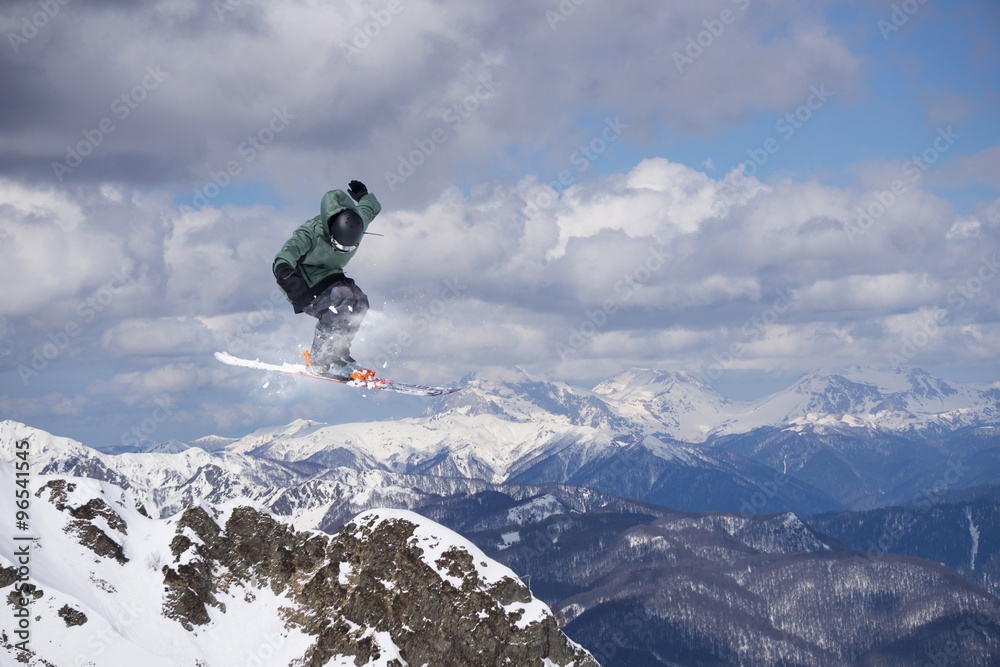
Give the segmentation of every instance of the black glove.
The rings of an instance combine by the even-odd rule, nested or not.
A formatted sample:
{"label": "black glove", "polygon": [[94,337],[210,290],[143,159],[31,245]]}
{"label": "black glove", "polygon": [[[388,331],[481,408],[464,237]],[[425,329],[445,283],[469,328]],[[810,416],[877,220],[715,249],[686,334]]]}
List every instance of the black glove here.
{"label": "black glove", "polygon": [[357,202],[365,195],[369,193],[365,185],[361,182],[357,180],[352,180],[349,184],[348,194]]}
{"label": "black glove", "polygon": [[274,272],[278,285],[285,293],[292,304],[296,314],[303,312],[304,308],[314,299],[305,281],[291,266],[286,263],[282,262],[275,267]]}

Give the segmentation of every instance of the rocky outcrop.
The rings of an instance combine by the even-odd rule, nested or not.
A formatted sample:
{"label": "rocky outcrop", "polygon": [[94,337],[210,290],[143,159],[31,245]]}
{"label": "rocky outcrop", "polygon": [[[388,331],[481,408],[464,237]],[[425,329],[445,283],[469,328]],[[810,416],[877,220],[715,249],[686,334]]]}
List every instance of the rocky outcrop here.
{"label": "rocky outcrop", "polygon": [[85,624],[88,619],[84,613],[78,610],[71,608],[67,603],[57,612],[60,617],[64,619],[67,627],[71,627]]}
{"label": "rocky outcrop", "polygon": [[287,622],[316,638],[304,657],[304,665],[324,665],[335,655],[354,655],[359,665],[383,658],[383,651],[396,652],[406,664],[465,665],[597,665],[584,651],[567,640],[546,608],[517,580],[470,545],[452,544],[449,537],[436,537],[424,518],[395,511],[389,518],[377,511],[361,515],[333,537],[313,532],[297,532],[263,512],[247,506],[234,508],[221,528],[203,507],[189,508],[180,518],[171,547],[175,562],[162,568],[169,596],[163,612],[189,628],[210,622],[210,606],[225,611],[218,599],[233,587],[267,588],[290,601],[283,611]]}
{"label": "rocky outcrop", "polygon": [[50,480],[34,494],[40,499],[47,490],[49,494],[48,499],[57,510],[66,512],[74,518],[65,525],[64,531],[75,535],[79,541],[100,556],[113,559],[123,564],[128,561],[121,544],[106,533],[94,520],[100,518],[110,528],[123,534],[127,534],[127,526],[118,514],[100,498],[92,498],[81,506],[71,507],[68,503],[68,494],[75,490],[75,485],[62,479]]}
{"label": "rocky outcrop", "polygon": [[[132,493],[95,479],[39,477],[31,502],[30,535],[20,561],[10,544],[0,543],[0,598],[13,607],[27,596],[32,609],[23,622],[12,614],[0,615],[0,658],[36,665],[90,664],[99,667],[133,664],[158,667],[252,664],[311,666],[358,664],[380,667],[411,665],[491,665],[595,667],[593,657],[563,634],[549,608],[533,596],[512,571],[497,563],[460,535],[424,517],[403,510],[372,510],[357,516],[336,534],[298,530],[247,500],[192,505],[167,520],[145,516]],[[0,487],[14,479],[12,467],[0,463]],[[53,627],[58,629],[59,642],[35,640]],[[12,640],[21,629],[30,640]],[[10,521],[0,528],[13,533]]]}

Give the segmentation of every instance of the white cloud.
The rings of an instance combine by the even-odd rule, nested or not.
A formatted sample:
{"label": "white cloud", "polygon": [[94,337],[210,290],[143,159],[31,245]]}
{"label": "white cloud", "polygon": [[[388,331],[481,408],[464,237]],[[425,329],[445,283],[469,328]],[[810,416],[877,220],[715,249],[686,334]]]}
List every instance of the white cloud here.
{"label": "white cloud", "polygon": [[919,308],[928,303],[943,299],[946,291],[926,274],[896,273],[880,275],[858,275],[830,280],[818,280],[795,294],[796,299],[809,303],[812,308],[819,311],[851,312],[866,311],[880,313],[897,311],[901,309]]}
{"label": "white cloud", "polygon": [[975,216],[966,216],[956,220],[947,235],[948,240],[959,239],[974,238],[979,236],[982,224]]}
{"label": "white cloud", "polygon": [[207,385],[217,383],[223,379],[224,373],[220,367],[213,366],[207,367],[186,363],[173,363],[156,366],[146,371],[138,371],[117,374],[108,380],[95,381],[90,387],[88,393],[97,400],[109,398],[119,398],[127,403],[148,402],[153,398],[195,391]]}
{"label": "white cloud", "polygon": [[619,230],[632,237],[653,237],[663,244],[680,234],[695,233],[706,219],[723,216],[730,203],[719,196],[720,184],[702,173],[662,158],[643,161],[627,174],[620,188],[606,182],[596,186],[573,186],[564,192],[555,211],[555,216],[559,229],[559,244],[547,254],[550,260],[564,256],[569,239],[589,237],[602,230]]}
{"label": "white cloud", "polygon": [[[239,156],[238,146],[265,126],[274,108],[287,109],[295,118],[253,161],[240,164],[242,177],[272,182],[284,193],[312,192],[363,173],[385,190],[383,175],[439,127],[447,136],[396,194],[408,204],[423,203],[460,173],[486,174],[509,147],[567,157],[592,138],[573,116],[583,107],[621,116],[629,126],[629,141],[641,141],[665,126],[707,136],[764,108],[781,114],[800,105],[812,86],[827,85],[841,101],[849,98],[861,83],[861,60],[824,26],[821,17],[787,3],[772,4],[766,12],[746,11],[705,53],[689,76],[677,76],[671,55],[732,1],[674,4],[649,0],[631,9],[642,21],[623,20],[619,6],[592,2],[553,31],[545,17],[546,7],[529,3],[494,4],[408,0],[385,26],[371,16],[385,8],[362,3],[243,2],[218,12],[219,3],[184,3],[161,0],[138,7],[80,7],[52,21],[30,45],[32,76],[12,80],[11,98],[24,101],[8,111],[15,119],[0,136],[21,154],[35,157],[52,179],[50,165],[107,117],[115,127],[65,182],[119,180],[127,183],[166,179],[198,186]],[[160,68],[165,77],[124,112],[112,111],[112,104],[143,84],[148,67]],[[759,78],[759,71],[781,71],[781,76]],[[107,35],[98,50],[89,41]],[[348,45],[358,52],[345,56]]]}
{"label": "white cloud", "polygon": [[160,317],[146,320],[127,320],[108,329],[102,337],[102,347],[118,355],[174,355],[180,353],[189,353],[200,345],[204,347],[208,338],[206,329],[201,322],[193,318]]}
{"label": "white cloud", "polygon": [[[950,298],[999,249],[985,209],[977,238],[953,232],[969,226],[936,197],[915,186],[853,244],[842,226],[871,192],[814,182],[774,184],[738,198],[718,180],[666,160],[647,160],[629,171],[571,189],[549,207],[528,207],[539,186],[530,178],[515,186],[483,185],[468,195],[450,188],[427,206],[412,209],[386,207],[373,228],[386,236],[367,238],[347,271],[371,297],[372,310],[353,349],[358,357],[400,378],[446,384],[479,367],[520,365],[547,376],[589,381],[631,364],[699,371],[725,360],[724,370],[783,372],[844,362],[885,365],[943,309],[948,316],[913,352],[914,361],[930,367],[1000,357],[991,283],[980,283],[959,309]],[[54,195],[47,189],[20,185],[5,213],[18,240],[32,237],[30,209],[54,231],[56,210],[67,212],[64,232],[86,241],[115,228],[114,241],[80,257],[87,271],[63,279],[67,294],[85,294],[104,266],[135,265],[134,279],[52,365],[101,364],[115,370],[110,377],[82,382],[88,388],[45,399],[52,414],[83,414],[93,406],[119,403],[148,413],[160,397],[179,406],[170,414],[225,425],[270,418],[281,421],[312,405],[323,414],[351,396],[328,402],[300,383],[264,387],[265,378],[216,365],[210,354],[219,348],[275,361],[298,361],[299,349],[310,344],[314,320],[295,314],[276,288],[270,268],[273,255],[300,221],[257,205],[182,213],[164,207],[165,197],[154,192],[109,197],[106,185]],[[24,300],[25,314],[8,310],[6,368],[13,371],[51,330],[36,320],[37,301]],[[233,405],[209,417],[199,412],[209,403]],[[26,263],[21,269],[33,278],[43,267]]]}
{"label": "white cloud", "polygon": [[114,278],[113,269],[128,270],[130,263],[120,261],[124,245],[119,237],[95,229],[87,224],[83,207],[64,193],[49,187],[37,188],[0,178],[0,278],[10,288],[0,291],[0,314],[10,317],[26,315],[38,311],[41,306],[55,304],[58,300],[78,299],[88,296],[87,292]]}
{"label": "white cloud", "polygon": [[[235,3],[158,0],[140,5],[83,3],[62,9],[26,46],[0,51],[6,89],[0,124],[6,174],[0,185],[0,369],[13,374],[48,342],[75,332],[41,372],[67,378],[65,391],[38,396],[39,411],[101,421],[100,403],[128,402],[148,412],[158,391],[180,403],[172,418],[226,426],[325,414],[333,402],[292,383],[266,390],[210,359],[215,348],[291,362],[311,339],[313,322],[275,295],[270,260],[298,224],[315,213],[322,192],[360,177],[383,202],[383,211],[349,270],[374,303],[355,350],[364,358],[391,358],[390,370],[442,382],[485,364],[526,364],[536,372],[569,378],[597,378],[633,364],[697,370],[736,343],[744,351],[731,367],[788,371],[844,359],[880,364],[940,308],[951,317],[915,357],[931,367],[998,357],[995,290],[991,281],[957,307],[956,293],[1000,247],[1000,200],[969,207],[941,198],[945,190],[996,185],[998,151],[972,134],[987,103],[910,69],[926,119],[962,121],[956,149],[914,178],[899,153],[854,165],[856,183],[816,169],[872,155],[859,133],[843,127],[845,106],[872,96],[849,113],[872,112],[872,133],[888,128],[873,107],[893,104],[884,90],[864,90],[870,56],[854,52],[853,24],[824,3],[641,0],[625,12],[615,3],[582,2],[566,21],[550,24],[544,4],[407,0],[387,22],[383,3],[245,0]],[[767,134],[783,137],[771,169],[822,176],[742,178],[732,165]],[[792,142],[767,124],[804,109],[812,120]],[[58,181],[51,164],[82,144],[83,162]],[[178,211],[208,186],[219,191],[200,211]],[[695,37],[702,50],[681,72],[675,61]],[[564,360],[555,351],[584,328],[589,332]],[[734,18],[716,34],[700,35],[726,9]],[[581,164],[580,151],[595,141],[609,150]],[[227,205],[261,193],[278,206]],[[0,394],[0,404],[26,415],[27,404]],[[927,127],[913,147],[933,146],[937,130]],[[14,18],[37,7],[27,0],[12,5]],[[705,159],[714,177],[685,166]],[[611,121],[621,124],[620,137],[601,134]],[[92,140],[103,118],[115,128]],[[905,190],[885,198],[896,180]]]}

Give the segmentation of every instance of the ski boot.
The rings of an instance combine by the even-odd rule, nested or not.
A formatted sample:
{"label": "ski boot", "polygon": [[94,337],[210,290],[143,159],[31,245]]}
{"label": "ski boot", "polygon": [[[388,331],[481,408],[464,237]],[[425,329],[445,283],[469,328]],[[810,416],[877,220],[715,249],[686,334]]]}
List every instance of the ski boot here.
{"label": "ski boot", "polygon": [[317,376],[346,381],[356,380],[363,381],[374,378],[374,371],[367,370],[359,367],[350,355],[344,355],[333,364],[311,364],[309,352],[304,350],[303,352],[309,372]]}

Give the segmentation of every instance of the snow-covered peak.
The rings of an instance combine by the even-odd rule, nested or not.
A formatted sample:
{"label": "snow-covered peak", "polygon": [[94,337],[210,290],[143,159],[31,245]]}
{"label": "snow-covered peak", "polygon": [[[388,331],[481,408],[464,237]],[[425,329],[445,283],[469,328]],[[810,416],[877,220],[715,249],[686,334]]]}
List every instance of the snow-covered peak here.
{"label": "snow-covered peak", "polygon": [[[445,553],[453,549],[465,550],[471,557],[471,566],[478,584],[485,590],[507,579],[518,582],[519,576],[509,568],[492,560],[477,546],[461,535],[410,510],[378,508],[361,513],[339,531],[360,537],[387,522],[401,521],[412,525],[411,544],[420,548],[422,561],[444,579],[449,581],[457,588],[462,588],[462,581],[449,572],[448,568],[442,566]],[[539,621],[549,609],[537,601],[539,605],[527,611],[529,617]]]}
{"label": "snow-covered peak", "polygon": [[611,400],[650,399],[682,388],[689,393],[697,392],[717,396],[722,400],[726,400],[710,386],[694,375],[681,371],[666,371],[642,368],[632,368],[614,377],[600,383],[592,391]]}
{"label": "snow-covered peak", "polygon": [[787,388],[756,402],[754,412],[775,418],[777,423],[809,414],[859,414],[867,412],[884,400],[885,395],[876,384],[867,380],[859,373],[852,373],[848,376],[837,372],[814,370],[805,374]]}
{"label": "snow-covered peak", "polygon": [[814,370],[806,374],[784,392],[810,398],[815,406],[822,408],[813,412],[842,412],[858,414],[867,413],[874,414],[881,411],[943,412],[965,407],[978,400],[978,391],[973,387],[936,378],[922,369],[882,368],[863,368],[856,365],[843,368]]}
{"label": "snow-covered peak", "polygon": [[805,373],[797,383],[818,379],[821,383],[825,378],[842,378],[853,383],[873,386],[881,393],[886,395],[907,393],[928,398],[955,396],[968,386],[961,383],[951,382],[935,377],[924,369],[909,367],[867,367],[856,365],[817,368]]}
{"label": "snow-covered peak", "polygon": [[232,438],[213,435],[207,435],[191,441],[187,444],[193,447],[197,447],[206,451],[212,452],[224,449],[230,444],[236,440],[236,438]]}
{"label": "snow-covered peak", "polygon": [[[168,467],[190,473],[208,461],[212,460],[212,455],[200,448],[190,447],[174,441],[163,443],[162,447],[151,446],[140,451],[111,454],[87,446],[73,439],[53,435],[47,432],[13,421],[0,422],[0,443],[15,442],[21,440],[30,440],[33,470],[53,473],[62,472],[74,464],[79,466],[81,461],[94,472],[98,469],[110,470],[109,461],[115,461],[127,466],[131,464],[150,469]],[[0,447],[0,461],[13,461],[14,447]]]}
{"label": "snow-covered peak", "polygon": [[474,372],[462,378],[462,382],[474,385],[487,386],[514,385],[538,381],[538,379],[519,366],[488,366]]}
{"label": "snow-covered peak", "polygon": [[594,389],[594,394],[604,400],[612,411],[621,418],[635,425],[634,432],[659,435],[692,442],[703,442],[715,426],[741,409],[741,404],[722,395],[698,377],[686,372],[670,372],[651,369],[633,368],[613,378],[597,385]]}
{"label": "snow-covered peak", "polygon": [[174,440],[170,440],[165,442],[155,443],[140,449],[141,452],[156,453],[178,453],[191,448],[191,445]]}
{"label": "snow-covered peak", "polygon": [[468,415],[491,414],[517,421],[523,421],[543,416],[546,411],[538,405],[538,400],[543,399],[554,390],[554,386],[537,380],[518,367],[510,369],[492,367],[477,372],[463,378],[463,391],[453,395],[444,401],[444,409],[440,412],[450,412]]}
{"label": "snow-covered peak", "polygon": [[539,380],[519,368],[511,369],[488,368],[463,378],[463,391],[453,394],[428,411],[429,415],[473,416],[490,415],[514,422],[534,422],[553,421],[590,426],[606,426],[613,417],[603,401],[586,390],[572,387],[565,383]]}
{"label": "snow-covered peak", "polygon": [[[38,455],[52,456],[61,455],[87,454],[93,450],[72,439],[53,435],[45,431],[11,420],[0,421],[0,442],[14,442],[30,438],[33,460],[37,460]],[[14,447],[0,448],[0,461],[13,461]]]}
{"label": "snow-covered peak", "polygon": [[224,447],[229,451],[241,453],[250,452],[263,445],[282,439],[294,437],[298,438],[305,437],[329,426],[327,424],[304,419],[297,419],[286,425],[260,428],[247,436],[230,442]]}
{"label": "snow-covered peak", "polygon": [[594,388],[594,393],[611,402],[622,404],[642,404],[654,417],[686,415],[698,418],[728,413],[739,407],[740,403],[725,397],[698,377],[686,372],[672,372],[634,368],[607,381],[601,383]]}
{"label": "snow-covered peak", "polygon": [[972,385],[941,380],[920,369],[846,367],[817,369],[806,373],[787,388],[748,404],[750,408],[733,415],[713,431],[713,435],[741,433],[762,427],[790,425],[794,428],[809,429],[837,427],[868,428],[902,432],[927,429],[931,431],[945,432],[980,423],[995,423],[999,417],[997,397],[989,397],[988,392]]}

